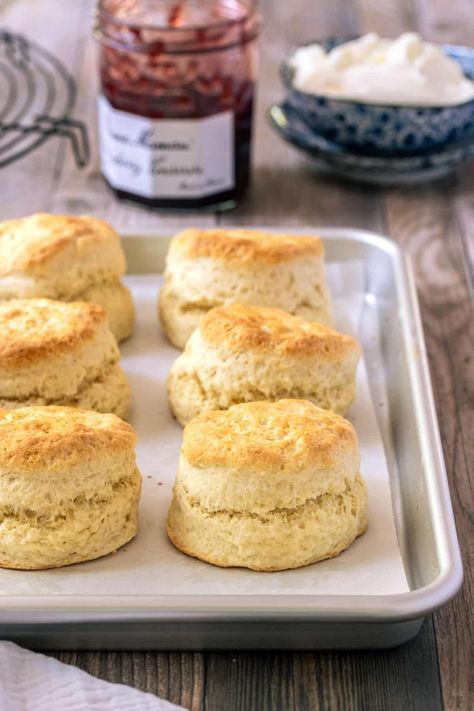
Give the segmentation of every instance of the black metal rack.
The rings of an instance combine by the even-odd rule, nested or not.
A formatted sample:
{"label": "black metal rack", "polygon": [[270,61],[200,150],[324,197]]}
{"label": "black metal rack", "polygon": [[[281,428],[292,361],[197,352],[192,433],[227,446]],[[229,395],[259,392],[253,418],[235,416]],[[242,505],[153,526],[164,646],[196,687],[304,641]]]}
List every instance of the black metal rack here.
{"label": "black metal rack", "polygon": [[71,114],[75,102],[76,92],[74,80],[65,67],[54,56],[25,37],[8,31],[0,30],[0,169],[30,152],[54,135],[66,138],[70,141],[76,163],[80,168],[87,164],[90,152],[86,126],[82,122],[72,119]]}

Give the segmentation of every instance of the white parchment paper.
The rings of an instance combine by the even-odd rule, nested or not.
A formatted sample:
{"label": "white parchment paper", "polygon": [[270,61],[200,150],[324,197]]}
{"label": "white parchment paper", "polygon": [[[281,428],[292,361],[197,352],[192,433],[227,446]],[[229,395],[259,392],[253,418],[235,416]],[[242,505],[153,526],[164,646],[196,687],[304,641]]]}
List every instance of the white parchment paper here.
{"label": "white parchment paper", "polygon": [[[147,275],[127,277],[136,304],[137,326],[134,337],[122,346],[122,362],[133,388],[133,408],[131,422],[138,432],[138,464],[143,476],[143,486],[139,532],[136,539],[113,555],[88,563],[42,572],[0,571],[0,592],[5,595],[117,595],[270,594],[339,594],[380,595],[406,592],[408,588],[394,525],[388,471],[382,442],[369,389],[364,362],[360,363],[357,379],[357,398],[348,416],[358,432],[361,455],[361,470],[368,484],[369,498],[369,525],[366,533],[338,557],[301,569],[276,573],[260,573],[239,569],[221,569],[188,557],[176,550],[166,538],[165,521],[175,475],[182,433],[181,427],[171,418],[166,397],[166,377],[171,363],[180,353],[168,344],[158,324],[156,306],[161,276]],[[337,328],[356,336],[364,296],[362,265],[355,263],[331,264],[328,270]]]}

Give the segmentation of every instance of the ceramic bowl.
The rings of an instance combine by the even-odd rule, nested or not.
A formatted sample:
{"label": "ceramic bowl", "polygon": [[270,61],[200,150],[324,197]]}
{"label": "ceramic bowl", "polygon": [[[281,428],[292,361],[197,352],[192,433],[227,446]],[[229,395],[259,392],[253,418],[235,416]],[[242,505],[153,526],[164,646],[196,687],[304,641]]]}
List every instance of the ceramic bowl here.
{"label": "ceramic bowl", "polygon": [[[393,155],[427,152],[452,142],[474,138],[474,100],[456,106],[440,107],[393,106],[358,102],[305,93],[293,88],[293,69],[291,65],[292,53],[289,58],[281,66],[281,77],[288,90],[287,101],[312,130],[331,141],[345,147],[366,152],[376,152]],[[449,45],[442,48],[451,57],[460,64],[466,76],[474,80],[474,49]],[[355,38],[351,37],[338,37],[319,42],[327,50]]]}
{"label": "ceramic bowl", "polygon": [[270,106],[268,114],[270,124],[284,140],[302,151],[311,158],[316,168],[337,176],[354,182],[375,185],[398,185],[409,186],[443,178],[451,174],[466,161],[474,158],[474,140],[451,143],[436,150],[421,154],[406,154],[390,156],[379,153],[364,154],[357,150],[352,151],[328,140],[311,130],[308,126],[287,102]]}

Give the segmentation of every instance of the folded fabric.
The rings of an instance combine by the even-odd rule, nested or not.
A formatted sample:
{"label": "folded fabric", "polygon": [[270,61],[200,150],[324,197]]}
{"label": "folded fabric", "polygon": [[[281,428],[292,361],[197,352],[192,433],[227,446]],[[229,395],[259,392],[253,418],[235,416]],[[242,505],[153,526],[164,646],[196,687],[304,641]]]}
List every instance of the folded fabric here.
{"label": "folded fabric", "polygon": [[187,711],[182,707],[121,684],[110,683],[100,680],[73,666],[67,665],[47,656],[26,650],[10,642],[0,642],[0,711]]}

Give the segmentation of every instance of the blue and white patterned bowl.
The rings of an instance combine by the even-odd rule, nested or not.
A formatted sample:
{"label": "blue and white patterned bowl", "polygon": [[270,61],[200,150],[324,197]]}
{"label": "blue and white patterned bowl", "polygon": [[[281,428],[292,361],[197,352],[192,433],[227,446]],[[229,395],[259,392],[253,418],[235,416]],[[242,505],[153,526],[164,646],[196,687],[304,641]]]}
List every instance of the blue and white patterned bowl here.
{"label": "blue and white patterned bowl", "polygon": [[359,150],[353,151],[332,142],[313,131],[301,117],[287,102],[270,107],[268,117],[271,125],[284,140],[302,151],[313,160],[315,167],[325,172],[354,182],[375,185],[413,185],[439,179],[450,175],[464,162],[474,158],[474,140],[470,140],[452,143],[427,153],[390,156],[379,153],[362,154]]}
{"label": "blue and white patterned bowl", "polygon": [[[293,87],[293,70],[290,56],[281,66],[281,77],[288,90],[287,102],[316,133],[339,145],[365,152],[375,152],[387,155],[404,155],[431,151],[451,142],[474,138],[474,100],[456,106],[434,107],[393,106],[358,102],[305,93]],[[474,80],[474,49],[446,44],[444,51],[460,64],[466,76]],[[355,37],[334,37],[319,43],[328,50]]]}

